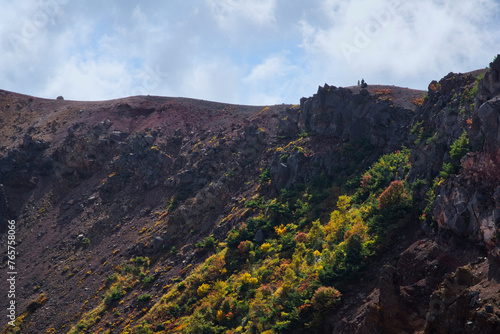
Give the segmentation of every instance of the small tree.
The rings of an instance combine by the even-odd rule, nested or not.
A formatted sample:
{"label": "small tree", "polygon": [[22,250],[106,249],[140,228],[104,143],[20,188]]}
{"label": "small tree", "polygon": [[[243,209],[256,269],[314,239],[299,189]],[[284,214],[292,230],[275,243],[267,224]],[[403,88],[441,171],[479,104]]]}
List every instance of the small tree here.
{"label": "small tree", "polygon": [[311,301],[314,309],[322,313],[331,310],[335,309],[340,303],[341,299],[341,293],[333,287],[324,287],[324,286],[317,289],[312,298]]}
{"label": "small tree", "polygon": [[464,130],[460,137],[455,141],[454,141],[450,147],[450,156],[453,162],[457,164],[458,164],[460,160],[469,150],[469,139],[467,135],[467,132]]}
{"label": "small tree", "polygon": [[395,205],[401,204],[408,199],[408,195],[406,192],[403,182],[398,180],[399,181],[393,181],[386,190],[383,191],[379,198],[379,207],[380,209]]}
{"label": "small tree", "polygon": [[324,228],[323,227],[318,219],[312,223],[312,227],[307,235],[308,242],[309,242],[311,247],[315,249],[321,249],[323,244],[323,240],[325,236]]}

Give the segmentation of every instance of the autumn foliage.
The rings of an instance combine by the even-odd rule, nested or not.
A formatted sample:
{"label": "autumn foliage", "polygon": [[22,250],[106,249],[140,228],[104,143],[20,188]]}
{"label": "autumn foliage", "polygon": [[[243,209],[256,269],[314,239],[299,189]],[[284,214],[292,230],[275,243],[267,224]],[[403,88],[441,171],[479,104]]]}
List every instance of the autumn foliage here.
{"label": "autumn foliage", "polygon": [[341,295],[339,291],[334,288],[330,287],[325,287],[323,286],[316,290],[313,297],[311,301],[314,309],[321,312],[326,312],[333,309],[340,303]]}
{"label": "autumn foliage", "polygon": [[394,93],[395,92],[391,89],[374,89],[373,92],[377,95],[393,95]]}
{"label": "autumn foliage", "polygon": [[425,101],[425,97],[412,97],[411,100],[412,103],[417,106],[423,106],[423,105]]}
{"label": "autumn foliage", "polygon": [[403,202],[408,199],[408,195],[406,192],[404,185],[402,181],[397,180],[392,182],[387,189],[383,191],[379,198],[379,207],[380,209],[399,204]]}

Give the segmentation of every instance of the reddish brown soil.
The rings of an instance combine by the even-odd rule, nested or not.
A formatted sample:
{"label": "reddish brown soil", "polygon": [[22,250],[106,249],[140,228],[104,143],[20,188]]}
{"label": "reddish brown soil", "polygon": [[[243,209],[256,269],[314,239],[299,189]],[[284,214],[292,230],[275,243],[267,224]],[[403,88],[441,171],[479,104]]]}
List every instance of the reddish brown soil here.
{"label": "reddish brown soil", "polygon": [[[426,91],[412,89],[408,88],[404,88],[396,86],[386,85],[368,85],[366,89],[371,95],[378,96],[379,99],[384,99],[389,98],[397,106],[408,109],[413,110],[415,109],[416,105],[410,101],[417,99],[425,97],[427,93]],[[363,89],[359,86],[346,87],[354,93],[358,93]]]}

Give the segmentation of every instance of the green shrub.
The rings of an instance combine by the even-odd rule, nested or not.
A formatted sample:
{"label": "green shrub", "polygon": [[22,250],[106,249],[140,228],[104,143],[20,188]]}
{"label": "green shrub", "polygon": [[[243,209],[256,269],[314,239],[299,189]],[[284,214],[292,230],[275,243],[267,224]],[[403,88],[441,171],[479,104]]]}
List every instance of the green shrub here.
{"label": "green shrub", "polygon": [[344,247],[345,251],[345,262],[351,265],[358,265],[362,258],[363,249],[362,240],[360,236],[356,234],[353,234],[347,241]]}
{"label": "green shrub", "polygon": [[304,130],[303,130],[299,133],[299,137],[304,138],[308,136],[308,133]]}
{"label": "green shrub", "polygon": [[411,189],[415,191],[426,185],[426,181],[422,179],[416,179],[411,185]]}
{"label": "green shrub", "polygon": [[136,334],[153,334],[154,332],[151,328],[151,326],[145,322],[142,323],[144,324],[135,327],[133,330],[133,333]]}
{"label": "green shrub", "polygon": [[398,176],[403,176],[398,174],[400,170],[405,174],[409,171],[410,167],[408,159],[410,152],[406,149],[400,151],[382,156],[377,162],[373,164],[369,170],[363,175],[363,179],[366,184],[364,186],[365,190],[370,190],[373,192],[384,189]]}
{"label": "green shrub", "polygon": [[264,198],[262,197],[257,197],[257,198],[249,200],[245,202],[245,206],[249,208],[254,208],[252,209],[258,208],[262,209],[265,207],[264,202]]}
{"label": "green shrub", "polygon": [[450,162],[451,163],[443,163],[442,170],[440,171],[440,175],[444,180],[448,179],[450,175],[455,174],[458,170],[458,166]]}
{"label": "green shrub", "polygon": [[155,279],[155,277],[150,275],[151,276],[146,276],[141,279],[142,283],[147,284],[148,284],[152,283]]}
{"label": "green shrub", "polygon": [[459,171],[460,167],[460,161],[463,156],[469,151],[469,139],[465,130],[464,130],[461,136],[451,144],[450,149],[450,155],[451,161],[447,163],[443,163],[442,170],[439,175],[444,179],[447,179],[450,175],[455,174]]}
{"label": "green shrub", "polygon": [[138,297],[138,301],[142,303],[146,303],[150,301],[152,298],[153,297],[149,294],[144,294]]}
{"label": "green shrub", "polygon": [[118,275],[119,274],[115,273],[111,275],[106,278],[106,281],[109,282],[113,282],[117,280],[118,279]]}
{"label": "green shrub", "polygon": [[135,264],[141,266],[149,266],[150,262],[150,259],[148,257],[144,257],[138,256],[134,258],[133,257],[132,262]]}
{"label": "green shrub", "polygon": [[266,183],[270,181],[271,179],[270,172],[269,168],[265,168],[259,177],[259,181],[262,183]]}
{"label": "green shrub", "polygon": [[212,250],[216,248],[217,243],[216,239],[210,236],[208,237],[207,237],[202,241],[199,242],[195,244],[195,247],[199,249],[203,249]]}
{"label": "green shrub", "polygon": [[410,135],[416,135],[418,134],[420,130],[418,130],[422,127],[423,121],[420,121],[415,124],[410,132]]}
{"label": "green shrub", "polygon": [[319,220],[317,220],[312,223],[312,227],[307,235],[308,244],[312,249],[316,249],[318,250],[322,249],[322,248],[324,241],[325,234],[324,229]]}
{"label": "green shrub", "polygon": [[417,136],[414,143],[417,145],[422,141],[423,133],[424,132],[423,121],[419,121],[421,122],[417,122],[413,127],[410,132],[410,135],[414,135]]}
{"label": "green shrub", "polygon": [[109,305],[115,301],[120,300],[125,294],[125,293],[120,285],[113,287],[105,296],[104,302]]}
{"label": "green shrub", "polygon": [[466,130],[464,130],[460,137],[455,141],[453,143],[450,147],[450,156],[453,162],[458,163],[463,156],[469,151],[469,138],[468,138]]}
{"label": "green shrub", "polygon": [[172,196],[170,200],[169,205],[167,208],[168,213],[169,212],[172,212],[177,206],[178,201],[177,200],[176,196]]}
{"label": "green shrub", "polygon": [[305,151],[302,147],[298,146],[294,146],[293,150],[296,151],[297,151],[302,154],[305,154]]}
{"label": "green shrub", "polygon": [[222,333],[224,329],[220,326],[215,326],[212,321],[208,319],[199,311],[195,311],[192,316],[191,316],[185,320],[185,326],[183,326],[183,333],[188,334],[215,334]]}
{"label": "green shrub", "polygon": [[280,161],[285,162],[286,162],[289,157],[289,155],[290,154],[286,153],[284,154],[280,157]]}
{"label": "green shrub", "polygon": [[437,138],[437,132],[435,132],[435,134],[431,137],[430,137],[426,140],[426,144],[429,145],[433,145],[435,142]]}

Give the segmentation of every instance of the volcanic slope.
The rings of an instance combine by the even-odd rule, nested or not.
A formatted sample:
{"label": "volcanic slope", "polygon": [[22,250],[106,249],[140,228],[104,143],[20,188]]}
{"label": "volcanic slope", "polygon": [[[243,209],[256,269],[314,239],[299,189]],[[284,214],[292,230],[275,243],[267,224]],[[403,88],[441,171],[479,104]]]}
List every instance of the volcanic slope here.
{"label": "volcanic slope", "polygon": [[[220,333],[224,332],[361,333],[459,333],[494,333],[499,330],[498,277],[499,246],[496,238],[500,209],[500,108],[498,104],[500,64],[498,57],[487,69],[465,74],[450,74],[430,84],[427,92],[391,86],[339,87],[324,85],[311,98],[302,98],[299,105],[239,106],[189,99],[142,96],[104,102],[83,102],[41,99],[0,91],[0,183],[1,240],[6,245],[6,219],[16,219],[18,316],[15,327],[6,326],[6,317],[0,319],[6,333]],[[0,294],[7,295],[7,286],[0,283]],[[7,309],[7,299],[0,299],[0,309]]]}

